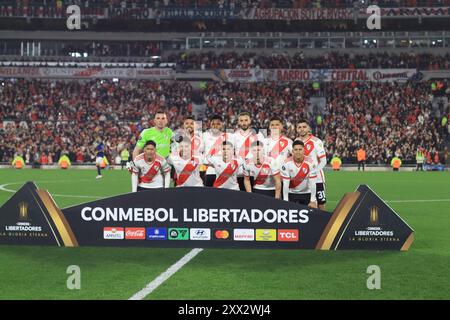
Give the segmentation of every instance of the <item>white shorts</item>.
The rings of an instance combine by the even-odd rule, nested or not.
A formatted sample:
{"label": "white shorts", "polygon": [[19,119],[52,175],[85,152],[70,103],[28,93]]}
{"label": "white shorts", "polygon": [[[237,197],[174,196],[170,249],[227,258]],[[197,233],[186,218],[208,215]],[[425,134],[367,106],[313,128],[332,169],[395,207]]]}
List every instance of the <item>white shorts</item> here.
{"label": "white shorts", "polygon": [[99,166],[103,163],[103,157],[96,157],[96,165]]}

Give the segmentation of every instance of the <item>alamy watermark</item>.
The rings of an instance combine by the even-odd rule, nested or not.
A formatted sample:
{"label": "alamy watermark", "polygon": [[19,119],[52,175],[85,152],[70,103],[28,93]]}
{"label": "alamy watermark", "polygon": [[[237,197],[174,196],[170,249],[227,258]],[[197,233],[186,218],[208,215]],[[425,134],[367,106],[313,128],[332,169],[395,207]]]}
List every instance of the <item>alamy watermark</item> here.
{"label": "alamy watermark", "polygon": [[79,266],[77,265],[70,265],[69,267],[68,265],[66,272],[69,276],[67,279],[66,283],[67,289],[72,290],[80,290],[81,288],[81,270]]}

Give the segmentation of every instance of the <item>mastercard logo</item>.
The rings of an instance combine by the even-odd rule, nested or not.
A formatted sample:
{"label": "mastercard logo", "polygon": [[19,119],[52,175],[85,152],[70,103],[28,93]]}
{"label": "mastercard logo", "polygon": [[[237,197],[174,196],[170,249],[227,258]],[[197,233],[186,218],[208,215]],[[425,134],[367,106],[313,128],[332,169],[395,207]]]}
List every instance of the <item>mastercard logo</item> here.
{"label": "mastercard logo", "polygon": [[230,235],[229,231],[225,230],[216,230],[215,233],[215,238],[218,239],[224,240],[228,239]]}

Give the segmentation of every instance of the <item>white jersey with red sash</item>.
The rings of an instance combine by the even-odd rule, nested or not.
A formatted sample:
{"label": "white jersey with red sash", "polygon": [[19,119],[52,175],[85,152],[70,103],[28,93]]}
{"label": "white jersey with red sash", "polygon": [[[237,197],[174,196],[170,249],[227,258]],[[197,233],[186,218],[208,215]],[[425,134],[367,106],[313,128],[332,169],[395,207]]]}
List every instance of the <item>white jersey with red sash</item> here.
{"label": "white jersey with red sash", "polygon": [[[245,134],[240,128],[234,134],[234,140],[235,154],[243,163],[247,160],[251,158],[251,153],[250,151],[252,142],[258,141],[264,142],[264,137],[261,132],[257,133],[252,130],[248,130]],[[238,176],[243,176],[243,168],[241,167],[238,172]]]}
{"label": "white jersey with red sash", "polygon": [[297,164],[292,158],[288,158],[282,165],[280,171],[282,179],[290,179],[289,190],[290,193],[300,194],[311,193],[308,182],[308,179],[316,179],[317,177],[316,168],[314,163],[309,159],[305,157],[305,158],[301,164]]}
{"label": "white jersey with red sash", "polygon": [[199,169],[201,163],[199,158],[195,156],[187,160],[182,158],[178,155],[171,154],[168,159],[168,163],[173,166],[176,172],[176,187],[192,187],[203,186],[203,182],[200,176]]}
{"label": "white jersey with red sash", "polygon": [[[314,163],[316,167],[320,161],[320,159],[326,157],[326,155],[322,140],[310,134],[307,139],[304,143],[304,151],[305,157],[308,157],[311,161],[315,162]],[[325,177],[322,169],[320,171],[316,173],[318,174],[317,179],[316,178],[317,183],[325,183]]]}
{"label": "white jersey with red sash", "polygon": [[169,174],[171,168],[167,161],[163,158],[158,155],[156,155],[155,159],[151,162],[146,161],[144,157],[144,152],[135,158],[134,163],[138,171],[133,171],[131,172],[138,175],[139,181],[138,186],[144,188],[163,188],[164,186],[163,176],[162,173]]}
{"label": "white jersey with red sash", "polygon": [[281,165],[292,153],[292,140],[284,136],[280,136],[278,139],[274,139],[271,137],[266,138],[264,142],[265,152],[266,155],[276,160],[279,165]]}
{"label": "white jersey with red sash", "polygon": [[[203,134],[203,146],[204,144],[203,155],[204,157],[209,156],[216,156],[221,155],[222,150],[223,146],[223,142],[228,141],[234,144],[233,137],[233,133],[220,133],[219,135],[215,135],[209,130]],[[211,175],[215,175],[215,170],[209,165],[206,171],[206,174]]]}
{"label": "white jersey with red sash", "polygon": [[222,156],[207,156],[205,159],[205,164],[211,165],[215,169],[216,178],[213,187],[218,188],[222,188],[235,190],[239,190],[239,185],[237,181],[237,174],[239,169],[243,163],[241,159],[233,157],[229,162],[224,162]]}
{"label": "white jersey with red sash", "polygon": [[275,190],[275,182],[273,177],[279,174],[279,167],[277,164],[275,159],[269,158],[265,158],[259,166],[252,160],[246,162],[243,166],[243,170],[244,176],[254,177],[254,184],[253,188],[260,190]]}
{"label": "white jersey with red sash", "polygon": [[[193,156],[200,157],[202,154],[204,146],[203,143],[203,139],[201,135],[195,134],[190,138],[191,146],[191,156]],[[179,154],[180,148],[180,144],[179,142],[175,142],[171,151],[171,154]]]}

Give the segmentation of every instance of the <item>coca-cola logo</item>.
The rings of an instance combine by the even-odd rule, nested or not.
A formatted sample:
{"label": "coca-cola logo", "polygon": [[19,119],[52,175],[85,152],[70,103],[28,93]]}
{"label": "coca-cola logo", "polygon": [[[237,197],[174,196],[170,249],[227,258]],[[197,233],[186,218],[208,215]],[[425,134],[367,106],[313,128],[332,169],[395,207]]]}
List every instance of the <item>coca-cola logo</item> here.
{"label": "coca-cola logo", "polygon": [[126,228],[125,233],[125,239],[133,239],[144,240],[145,238],[145,228]]}

